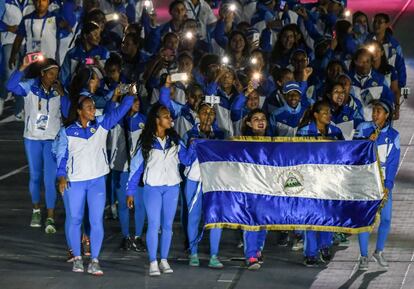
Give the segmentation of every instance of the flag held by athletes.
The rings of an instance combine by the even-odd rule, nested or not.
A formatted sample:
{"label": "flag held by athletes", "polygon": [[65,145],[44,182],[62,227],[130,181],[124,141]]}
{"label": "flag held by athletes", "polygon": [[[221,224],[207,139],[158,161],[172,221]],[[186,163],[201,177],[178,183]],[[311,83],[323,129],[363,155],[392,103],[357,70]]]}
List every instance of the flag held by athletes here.
{"label": "flag held by athletes", "polygon": [[277,142],[197,140],[196,149],[201,171],[203,194],[203,206],[206,228],[222,227],[227,228],[239,228],[247,230],[273,229],[288,230],[298,229],[332,231],[355,233],[371,230],[384,197],[383,183],[377,156],[375,143],[370,141],[317,141]]}

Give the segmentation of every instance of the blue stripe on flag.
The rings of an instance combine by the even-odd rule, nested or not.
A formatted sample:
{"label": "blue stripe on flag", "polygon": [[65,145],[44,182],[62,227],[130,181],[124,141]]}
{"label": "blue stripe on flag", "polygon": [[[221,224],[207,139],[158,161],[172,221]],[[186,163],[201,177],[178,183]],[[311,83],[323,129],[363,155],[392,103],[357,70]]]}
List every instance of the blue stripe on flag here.
{"label": "blue stripe on flag", "polygon": [[353,228],[359,228],[373,225],[381,200],[375,201],[356,201],[328,200],[305,198],[272,196],[238,192],[228,192],[221,191],[217,192],[208,192],[203,195],[203,207],[205,219],[205,224],[223,223],[247,225],[252,226],[275,225],[303,225],[326,226]]}
{"label": "blue stripe on flag", "polygon": [[376,161],[376,157],[375,142],[363,140],[359,141],[310,142],[290,142],[286,143],[270,142],[260,142],[260,143],[240,141],[196,140],[197,144],[197,155],[200,163],[207,162],[240,162],[274,166],[291,166],[307,164],[322,164],[345,165],[363,165],[370,164]]}

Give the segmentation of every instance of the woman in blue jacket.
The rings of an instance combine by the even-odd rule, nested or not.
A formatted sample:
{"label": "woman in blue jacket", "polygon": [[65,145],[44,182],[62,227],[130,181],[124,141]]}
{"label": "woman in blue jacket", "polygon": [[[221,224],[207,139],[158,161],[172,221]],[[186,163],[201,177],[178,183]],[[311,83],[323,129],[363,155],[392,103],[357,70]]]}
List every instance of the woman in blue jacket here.
{"label": "woman in blue jacket", "polygon": [[61,126],[61,106],[68,106],[68,99],[61,86],[57,81],[59,67],[54,59],[46,59],[45,61],[34,64],[30,67],[38,66],[39,71],[34,71],[38,76],[31,79],[24,79],[25,71],[30,65],[27,55],[23,60],[23,63],[19,69],[13,72],[7,84],[7,89],[17,96],[24,98],[25,123],[24,136],[24,143],[30,171],[29,190],[31,194],[33,206],[33,211],[30,227],[41,227],[40,199],[42,180],[43,179],[45,190],[46,207],[48,212],[45,224],[45,233],[55,233],[54,212],[56,197],[55,179],[56,171],[56,163],[52,156],[52,144]]}
{"label": "woman in blue jacket", "polygon": [[[329,103],[322,101],[318,101],[306,111],[300,124],[297,136],[305,136],[324,137],[335,140],[343,140],[344,138],[340,129],[331,123],[331,113]],[[319,253],[320,252],[322,262],[326,263],[330,261],[331,257],[330,248],[332,245],[333,234],[331,232],[315,231],[307,230],[309,231],[305,231],[305,245],[304,252],[305,256],[304,265],[308,267],[314,267],[318,265]]]}
{"label": "woman in blue jacket", "polygon": [[[186,167],[184,173],[187,178],[184,191],[188,210],[188,224],[187,231],[189,240],[190,250],[189,265],[197,268],[200,264],[198,256],[198,244],[200,240],[199,235],[199,225],[202,213],[202,200],[203,196],[201,175],[198,160],[196,159],[190,166]],[[220,130],[215,122],[215,118],[216,114],[213,105],[204,102],[197,106],[198,116],[199,122],[194,125],[192,129],[187,132],[184,136],[184,141],[188,146],[193,139],[224,139],[224,132]],[[223,264],[218,259],[219,246],[221,237],[222,229],[218,228],[214,228],[210,230],[210,255],[209,268],[222,268]]]}
{"label": "woman in blue jacket", "polygon": [[106,197],[105,175],[109,174],[109,165],[106,146],[107,137],[108,133],[129,110],[134,102],[134,96],[126,96],[119,107],[104,116],[95,117],[96,108],[93,99],[87,96],[80,96],[77,102],[77,117],[60,131],[57,146],[57,168],[58,188],[61,194],[66,195],[70,216],[69,235],[71,248],[75,257],[73,263],[73,272],[84,272],[84,268],[80,250],[81,228],[86,202],[89,210],[89,217],[91,228],[91,260],[87,272],[94,275],[103,275],[98,259],[102,244],[104,234],[103,221],[103,216]]}
{"label": "woman in blue jacket", "polygon": [[[384,183],[387,199],[381,212],[381,218],[378,230],[376,249],[373,255],[373,259],[381,266],[387,268],[389,266],[383,254],[386,240],[390,231],[392,212],[392,191],[394,186],[394,182],[398,168],[400,156],[400,137],[398,131],[393,128],[391,123],[393,114],[391,104],[383,100],[374,102],[372,113],[372,121],[361,123],[357,130],[356,138],[361,139],[369,139],[376,142],[378,149],[378,154],[384,179]],[[370,232],[359,233],[359,242],[361,255],[359,259],[359,270],[368,270],[369,261],[368,256],[368,249]]]}
{"label": "woman in blue jacket", "polygon": [[[188,150],[175,131],[172,127],[172,119],[169,110],[163,105],[156,103],[150,110],[147,117],[146,125],[139,139],[137,153],[131,161],[131,168],[129,180],[127,186],[127,204],[132,209],[134,201],[133,195],[136,190],[142,176],[144,186],[143,195],[144,203],[148,219],[148,227],[146,237],[147,249],[150,263],[149,276],[159,276],[161,272],[168,274],[174,273],[167,260],[172,237],[172,226],[177,207],[181,178],[179,168],[180,163],[187,166],[191,165],[194,155],[191,150]],[[158,241],[158,235],[161,226],[161,236],[160,253],[161,261],[159,265],[157,261]]]}

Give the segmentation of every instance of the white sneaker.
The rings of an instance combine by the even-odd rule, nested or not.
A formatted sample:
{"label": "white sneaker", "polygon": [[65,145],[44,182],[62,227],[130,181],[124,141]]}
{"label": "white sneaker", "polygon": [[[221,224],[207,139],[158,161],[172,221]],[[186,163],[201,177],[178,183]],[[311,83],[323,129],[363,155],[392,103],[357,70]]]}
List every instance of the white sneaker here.
{"label": "white sneaker", "polygon": [[5,100],[2,98],[0,98],[0,117],[3,113]]}
{"label": "white sneaker", "polygon": [[174,272],[173,271],[168,263],[166,259],[161,259],[159,266],[160,269],[162,273],[166,274],[170,274]]}
{"label": "white sneaker", "polygon": [[377,252],[375,251],[373,255],[373,259],[381,266],[385,268],[388,268],[389,266],[388,262],[386,260],[383,255],[383,251],[379,251]]}
{"label": "white sneaker", "polygon": [[150,263],[149,272],[149,276],[160,276],[161,274],[158,266],[158,262],[155,260]]}
{"label": "white sneaker", "polygon": [[360,256],[359,259],[359,261],[358,270],[363,271],[367,271],[368,269],[369,264],[369,260],[368,257],[364,256]]}

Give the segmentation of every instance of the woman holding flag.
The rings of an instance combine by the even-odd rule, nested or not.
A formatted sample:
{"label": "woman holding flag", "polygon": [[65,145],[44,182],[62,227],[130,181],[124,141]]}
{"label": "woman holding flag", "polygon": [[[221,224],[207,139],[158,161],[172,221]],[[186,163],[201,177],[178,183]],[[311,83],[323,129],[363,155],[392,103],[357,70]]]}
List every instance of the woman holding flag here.
{"label": "woman holding flag", "polygon": [[[332,123],[331,122],[331,112],[329,104],[323,101],[318,101],[309,108],[305,113],[301,121],[297,135],[298,136],[303,136],[324,137],[336,140],[344,140],[341,130]],[[305,256],[304,265],[308,267],[314,267],[318,265],[319,250],[321,255],[320,260],[325,263],[329,262],[331,258],[330,248],[332,244],[333,234],[330,232],[314,231],[305,231],[305,245],[304,252]]]}
{"label": "woman holding flag", "polygon": [[[372,258],[383,267],[388,268],[388,263],[384,257],[383,252],[386,240],[390,230],[392,213],[392,193],[395,177],[397,173],[400,156],[400,137],[398,131],[393,128],[391,123],[393,115],[392,105],[383,100],[378,100],[373,103],[372,117],[372,121],[362,123],[358,126],[355,138],[362,139],[369,139],[376,142],[384,180],[384,184],[387,198],[382,209],[380,223],[378,229],[378,234],[376,248]],[[361,255],[359,259],[359,270],[363,271],[368,270],[369,261],[368,256],[369,232],[359,233],[359,242]]]}

